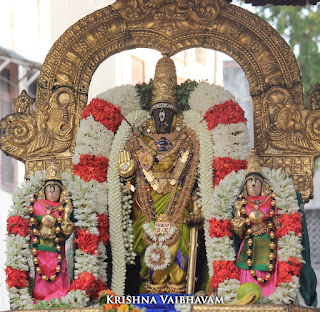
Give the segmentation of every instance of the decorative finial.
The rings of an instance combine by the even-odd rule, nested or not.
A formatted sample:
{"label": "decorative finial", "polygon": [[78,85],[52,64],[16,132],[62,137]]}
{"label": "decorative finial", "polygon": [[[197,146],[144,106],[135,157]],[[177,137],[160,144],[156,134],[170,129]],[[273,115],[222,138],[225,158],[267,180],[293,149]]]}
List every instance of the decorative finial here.
{"label": "decorative finial", "polygon": [[164,53],[162,58],[158,61],[156,66],[154,79],[153,86],[152,103],[150,113],[159,108],[168,108],[173,110],[178,113],[178,109],[176,103],[176,94],[177,78],[175,65],[173,61],[169,56],[169,55]]}

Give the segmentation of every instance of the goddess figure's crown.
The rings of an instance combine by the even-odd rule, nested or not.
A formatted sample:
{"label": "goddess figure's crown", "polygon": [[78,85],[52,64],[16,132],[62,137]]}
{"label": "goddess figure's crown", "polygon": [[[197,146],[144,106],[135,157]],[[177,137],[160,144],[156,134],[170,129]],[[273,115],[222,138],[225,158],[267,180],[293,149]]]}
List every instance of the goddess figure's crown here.
{"label": "goddess figure's crown", "polygon": [[261,169],[261,161],[260,157],[256,154],[254,148],[253,150],[252,148],[251,153],[247,160],[247,176],[255,173],[262,176]]}
{"label": "goddess figure's crown", "polygon": [[58,162],[57,162],[55,158],[52,158],[47,168],[47,171],[45,181],[45,186],[46,186],[53,183],[53,181],[61,186],[62,186],[61,181],[60,166]]}
{"label": "goddess figure's crown", "polygon": [[175,65],[168,55],[164,55],[157,63],[154,76],[153,87],[152,100],[150,112],[151,114],[155,109],[162,108],[168,108],[178,113],[178,109],[176,103],[176,94],[177,78]]}

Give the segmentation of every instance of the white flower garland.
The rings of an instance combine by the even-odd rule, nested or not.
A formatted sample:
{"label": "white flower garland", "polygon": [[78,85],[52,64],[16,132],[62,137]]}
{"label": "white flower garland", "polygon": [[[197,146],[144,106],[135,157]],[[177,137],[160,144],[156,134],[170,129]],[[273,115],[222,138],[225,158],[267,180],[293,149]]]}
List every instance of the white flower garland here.
{"label": "white flower garland", "polygon": [[[70,193],[72,197],[75,217],[79,218],[81,226],[92,233],[98,235],[97,225],[98,225],[96,216],[97,212],[94,208],[92,197],[94,193],[95,181],[91,183],[86,183],[77,177],[72,178],[72,174],[62,173],[62,181],[66,188]],[[44,184],[46,173],[45,169],[40,172],[36,172],[30,176],[30,180],[25,182],[13,195],[13,204],[8,216],[20,216],[28,220],[29,216],[28,207],[30,203],[30,199],[35,193],[41,189]],[[7,255],[6,265],[18,270],[25,271],[29,271],[28,261],[28,257],[30,253],[30,248],[28,243],[30,236],[22,237],[19,235],[10,234],[7,238]],[[93,274],[97,278],[102,278],[106,283],[106,275],[100,273],[106,269],[106,263],[100,259],[106,259],[106,252],[105,248],[99,248],[99,258],[97,250],[96,255],[86,254],[80,250],[76,250],[75,255],[75,272],[76,276],[82,272],[86,271]],[[28,288],[18,289],[12,286],[9,290],[10,306],[14,309],[30,309],[34,308],[33,301]],[[59,304],[67,304],[74,307],[84,307],[89,301],[85,291],[76,290],[78,291],[71,291],[64,297],[60,299],[56,298],[51,302],[55,307]]]}
{"label": "white flower garland", "polygon": [[[110,153],[110,159],[108,171],[108,188],[109,196],[108,200],[109,212],[110,236],[110,241],[112,250],[113,262],[112,281],[111,290],[117,295],[124,295],[125,285],[126,263],[126,249],[130,247],[130,243],[124,241],[124,236],[129,237],[133,234],[125,235],[122,230],[131,227],[129,230],[132,234],[132,223],[122,223],[119,217],[123,215],[123,210],[129,210],[128,206],[123,209],[122,194],[122,186],[118,170],[118,158],[120,153],[125,149],[127,141],[129,140],[132,134],[132,128],[123,120],[115,136]],[[135,130],[137,130],[146,122],[148,113],[141,110],[137,110],[127,116],[128,121],[135,126]],[[133,261],[135,256],[136,255],[132,254],[129,261]],[[127,222],[128,218],[124,220]]]}
{"label": "white flower garland", "polygon": [[80,161],[80,156],[83,154],[88,154],[96,156],[104,156],[108,158],[114,136],[114,133],[99,122],[94,120],[94,117],[91,115],[84,119],[81,120],[79,129],[77,133],[76,145],[74,153],[72,160],[74,164],[78,164]]}
{"label": "white flower garland", "polygon": [[[210,133],[207,128],[207,123],[198,112],[194,111],[188,111],[184,113],[184,122],[187,126],[195,131],[198,139],[200,143],[200,154],[199,161],[200,165],[198,169],[198,185],[199,191],[198,195],[199,197],[198,202],[205,219],[209,219],[210,215],[209,210],[210,212],[211,201],[210,201],[213,189],[213,173],[212,164],[214,157],[214,151],[212,139]],[[210,247],[210,243],[209,226],[207,222],[204,222],[205,245],[207,251],[207,259],[209,271],[210,273],[211,263],[213,263],[209,261],[210,256],[208,256],[212,252]],[[213,272],[211,272],[210,275],[211,276]]]}
{"label": "white flower garland", "polygon": [[226,124],[228,125],[222,124],[217,125],[214,129],[210,131],[211,133],[214,145],[214,153],[215,157],[229,157],[235,159],[247,160],[250,152],[249,139],[250,138],[248,129],[245,123],[239,122],[240,123]]}
{"label": "white flower garland", "polygon": [[118,86],[108,90],[98,95],[97,98],[102,99],[110,103],[116,104],[117,105],[121,108],[121,113],[125,116],[127,116],[137,110],[140,110],[140,99],[136,92],[135,87],[129,84],[126,85]]}
{"label": "white flower garland", "polygon": [[[245,175],[245,170],[241,170],[236,173],[233,172],[225,177],[214,190],[212,197],[212,205],[210,209],[208,217],[219,219],[231,219],[232,215],[233,207],[241,188],[242,188]],[[292,181],[287,174],[283,173],[279,170],[264,168],[262,170],[263,176],[268,180],[276,196],[276,200],[279,214],[287,213],[291,214],[299,210],[299,209]],[[207,253],[210,265],[215,260],[228,260],[233,261],[235,258],[235,253],[232,245],[232,241],[227,236],[222,239],[209,237],[209,246],[211,246],[211,251]],[[301,252],[303,248],[300,238],[296,236],[291,232],[279,239],[279,248],[278,253],[279,257],[279,261],[287,261],[290,256],[302,260]],[[292,282],[288,283],[284,283],[280,286],[276,287],[273,294],[267,297],[275,303],[280,303],[289,304],[297,301],[299,290],[299,279],[294,276]],[[236,293],[239,283],[229,283],[228,290],[229,294]],[[228,280],[219,284],[218,289],[218,295],[221,288],[224,289]],[[213,274],[212,270],[209,265],[210,276]]]}
{"label": "white flower garland", "polygon": [[232,93],[220,86],[212,84],[205,82],[199,82],[198,86],[190,93],[189,99],[189,103],[191,110],[199,112],[201,116],[205,114],[208,110],[212,108],[213,106],[225,103],[226,101],[233,100],[233,102],[236,102],[235,98]]}

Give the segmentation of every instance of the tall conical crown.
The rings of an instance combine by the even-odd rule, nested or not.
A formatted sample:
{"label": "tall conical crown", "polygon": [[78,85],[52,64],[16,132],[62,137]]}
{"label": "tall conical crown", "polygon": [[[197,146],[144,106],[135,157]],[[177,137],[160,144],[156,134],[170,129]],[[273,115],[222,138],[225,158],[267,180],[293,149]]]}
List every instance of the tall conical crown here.
{"label": "tall conical crown", "polygon": [[164,55],[157,63],[155,73],[153,85],[152,102],[150,113],[159,108],[168,108],[178,112],[178,109],[176,103],[176,91],[177,81],[176,68],[174,63],[168,55]]}
{"label": "tall conical crown", "polygon": [[256,153],[254,149],[253,150],[252,148],[251,153],[247,160],[247,174],[253,173],[257,173],[261,174],[261,165],[262,163],[260,158]]}
{"label": "tall conical crown", "polygon": [[52,158],[47,168],[46,178],[46,182],[48,180],[56,180],[60,181],[61,180],[60,167],[59,163],[57,162],[55,158]]}

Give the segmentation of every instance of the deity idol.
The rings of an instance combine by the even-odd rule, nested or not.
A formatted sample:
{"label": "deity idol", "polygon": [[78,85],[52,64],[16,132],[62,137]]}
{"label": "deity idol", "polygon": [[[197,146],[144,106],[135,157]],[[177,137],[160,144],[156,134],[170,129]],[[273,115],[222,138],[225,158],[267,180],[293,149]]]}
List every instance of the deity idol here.
{"label": "deity idol", "polygon": [[232,225],[235,232],[239,237],[243,239],[237,258],[236,265],[240,270],[240,283],[253,282],[259,284],[262,290],[263,296],[267,297],[272,294],[276,286],[277,264],[277,240],[275,232],[277,226],[278,210],[276,206],[275,195],[272,191],[268,181],[262,176],[259,156],[253,154],[249,156],[248,162],[247,173],[242,193],[239,195],[239,199],[236,203],[236,217],[231,220]]}
{"label": "deity idol", "polygon": [[59,298],[66,295],[69,289],[69,284],[67,264],[65,253],[65,241],[72,233],[74,229],[74,224],[70,220],[70,216],[72,212],[72,204],[69,198],[68,193],[64,186],[62,185],[59,166],[56,162],[52,161],[48,168],[45,183],[43,187],[32,199],[29,207],[30,221],[31,243],[30,247],[32,251],[35,270],[35,276],[33,292],[33,298],[37,300],[49,300],[53,298]]}
{"label": "deity idol", "polygon": [[199,157],[199,143],[194,132],[183,124],[182,117],[178,110],[175,97],[177,80],[174,62],[168,56],[164,56],[157,63],[154,80],[150,123],[143,133],[135,132],[124,151],[119,155],[119,171],[120,175],[130,189],[134,191],[133,218],[134,251],[140,258],[140,292],[161,293],[169,292],[174,293],[186,293],[186,278],[188,267],[188,260],[190,233],[190,228],[184,221],[186,217],[190,220],[190,211],[197,210],[196,204],[192,202],[192,193],[194,189]]}

